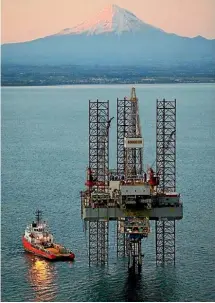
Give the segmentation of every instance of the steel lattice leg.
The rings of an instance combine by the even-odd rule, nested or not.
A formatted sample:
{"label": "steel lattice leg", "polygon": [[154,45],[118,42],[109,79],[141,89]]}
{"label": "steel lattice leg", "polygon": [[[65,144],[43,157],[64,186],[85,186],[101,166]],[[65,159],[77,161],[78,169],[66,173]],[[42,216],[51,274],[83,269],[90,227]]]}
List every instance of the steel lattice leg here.
{"label": "steel lattice leg", "polygon": [[174,263],[175,266],[175,220],[171,221],[157,221],[155,222],[156,226],[156,263],[159,264]]}
{"label": "steel lattice leg", "polygon": [[[159,184],[157,188],[158,192],[162,195],[164,195],[169,192],[176,192],[176,100],[172,101],[168,101],[164,99],[161,101],[157,100],[157,111],[156,134],[156,170],[159,174]],[[175,263],[175,220],[171,221],[156,221],[155,225],[156,229],[156,264]]]}
{"label": "steel lattice leg", "polygon": [[156,171],[159,172],[159,180],[158,191],[162,193],[169,192],[174,192],[176,189],[176,100],[172,101],[166,101],[165,98],[162,102],[157,100],[157,111],[156,134]]}
{"label": "steel lattice leg", "polygon": [[108,222],[100,221],[90,221],[89,224],[89,266],[93,263],[100,264],[104,264],[108,263],[108,232],[109,226]]}
{"label": "steel lattice leg", "polygon": [[100,264],[104,264],[108,263],[108,229],[109,225],[108,222],[100,221],[98,223],[98,261]]}
{"label": "steel lattice leg", "polygon": [[97,246],[98,240],[98,221],[89,221],[89,266],[92,263],[97,263],[98,261],[98,250]]}
{"label": "steel lattice leg", "polygon": [[93,178],[97,181],[103,182],[105,184],[107,180],[107,174],[109,170],[109,134],[108,130],[109,112],[109,101],[101,102],[99,100],[95,101],[89,101],[89,166],[92,170]]}
{"label": "steel lattice leg", "polygon": [[[93,181],[97,187],[97,191],[107,192],[107,175],[109,171],[109,129],[110,125],[109,114],[109,101],[91,101],[90,99],[89,104],[89,167],[92,172],[92,176]],[[104,264],[108,262],[108,229],[109,225],[108,222],[100,221],[99,215],[96,221],[89,221],[89,264],[94,263],[100,264]],[[96,200],[92,201],[98,206],[101,201],[98,196]],[[91,203],[91,195],[89,194],[89,203]]]}
{"label": "steel lattice leg", "polygon": [[119,231],[120,226],[118,225],[120,225],[120,221],[119,220],[116,222],[117,234],[117,257],[124,257],[126,253],[126,246],[125,235],[124,233],[120,233],[120,229]]}

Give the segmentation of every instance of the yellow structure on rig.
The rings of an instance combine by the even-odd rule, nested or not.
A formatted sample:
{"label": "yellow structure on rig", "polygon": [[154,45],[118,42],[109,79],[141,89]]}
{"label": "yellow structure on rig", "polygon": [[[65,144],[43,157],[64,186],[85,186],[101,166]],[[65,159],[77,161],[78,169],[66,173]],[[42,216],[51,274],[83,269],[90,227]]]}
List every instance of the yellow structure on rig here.
{"label": "yellow structure on rig", "polygon": [[132,87],[131,92],[131,96],[130,100],[136,102],[138,100],[136,96],[136,92],[134,87]]}

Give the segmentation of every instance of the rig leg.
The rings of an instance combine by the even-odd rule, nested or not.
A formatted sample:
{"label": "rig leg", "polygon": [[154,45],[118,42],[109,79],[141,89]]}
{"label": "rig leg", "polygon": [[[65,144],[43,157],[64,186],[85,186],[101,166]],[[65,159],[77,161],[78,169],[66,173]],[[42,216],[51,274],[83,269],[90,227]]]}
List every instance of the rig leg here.
{"label": "rig leg", "polygon": [[100,264],[104,264],[108,263],[108,229],[109,225],[108,222],[103,221],[99,221],[98,224],[98,260]]}
{"label": "rig leg", "polygon": [[108,261],[108,230],[109,226],[108,222],[102,221],[89,221],[89,266],[93,263],[100,264],[106,264]]}
{"label": "rig leg", "polygon": [[98,231],[98,221],[89,221],[89,265],[91,265],[91,263],[97,263],[98,261],[97,247]]}
{"label": "rig leg", "polygon": [[173,263],[175,266],[175,220],[171,220],[173,221],[157,221],[155,222],[156,232],[156,262],[157,264],[161,264],[163,265],[167,263]]}
{"label": "rig leg", "polygon": [[116,223],[117,233],[117,257],[125,257],[126,251],[126,244],[125,235],[124,233],[120,233],[120,222],[118,219]]}

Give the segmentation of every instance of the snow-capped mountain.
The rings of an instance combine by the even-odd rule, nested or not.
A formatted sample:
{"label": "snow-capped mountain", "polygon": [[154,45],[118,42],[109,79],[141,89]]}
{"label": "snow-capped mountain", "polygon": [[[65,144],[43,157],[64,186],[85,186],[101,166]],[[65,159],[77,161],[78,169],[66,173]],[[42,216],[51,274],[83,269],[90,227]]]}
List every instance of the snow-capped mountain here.
{"label": "snow-capped mountain", "polygon": [[31,65],[38,64],[65,65],[69,64],[76,65],[130,65],[153,66],[162,64],[168,66],[173,66],[176,64],[187,64],[211,63],[215,62],[215,40],[208,40],[202,37],[189,38],[167,33],[160,29],[145,23],[139,19],[132,13],[115,5],[112,5],[107,7],[93,18],[92,20],[84,22],[72,28],[63,30],[50,36],[23,43],[6,44],[2,46],[2,64],[26,64]]}
{"label": "snow-capped mountain", "polygon": [[116,5],[109,5],[90,20],[77,25],[77,26],[71,28],[67,28],[59,32],[57,35],[81,34],[94,35],[111,32],[113,32],[119,35],[125,32],[135,32],[143,30],[143,31],[149,29],[153,28],[152,26],[145,23],[134,15],[134,14],[125,9],[123,9]]}

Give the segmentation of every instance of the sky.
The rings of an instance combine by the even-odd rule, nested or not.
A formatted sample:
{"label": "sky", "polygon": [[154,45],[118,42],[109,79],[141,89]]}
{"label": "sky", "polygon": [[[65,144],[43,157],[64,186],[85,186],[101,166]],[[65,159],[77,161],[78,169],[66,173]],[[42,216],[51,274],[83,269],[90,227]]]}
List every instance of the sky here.
{"label": "sky", "polygon": [[63,29],[72,27],[91,18],[101,10],[111,3],[115,4],[132,12],[139,18],[145,22],[165,30],[166,32],[175,33],[182,36],[192,37],[200,35],[209,39],[215,38],[215,0],[1,0],[1,43],[15,42],[19,42],[31,40],[53,34],[57,33]]}

